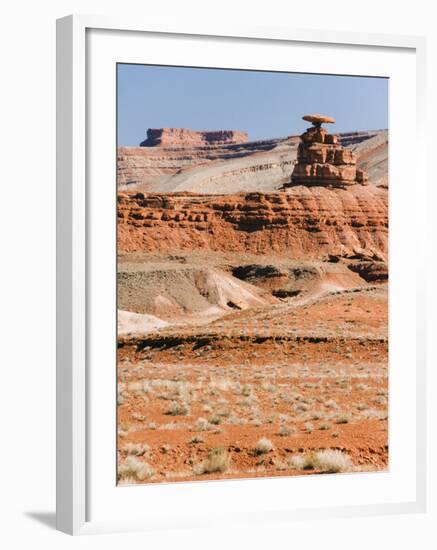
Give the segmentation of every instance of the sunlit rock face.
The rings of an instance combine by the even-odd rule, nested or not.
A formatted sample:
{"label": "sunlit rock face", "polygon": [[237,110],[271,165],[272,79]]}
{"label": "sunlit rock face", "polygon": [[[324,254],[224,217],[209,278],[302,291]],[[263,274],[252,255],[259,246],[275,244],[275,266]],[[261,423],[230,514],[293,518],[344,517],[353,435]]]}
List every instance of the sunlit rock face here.
{"label": "sunlit rock face", "polygon": [[366,185],[368,181],[367,174],[362,170],[357,168],[357,156],[349,149],[345,149],[339,142],[338,136],[330,134],[322,127],[322,123],[334,123],[335,119],[322,115],[305,115],[303,119],[312,123],[311,127],[306,130],[300,137],[301,141],[298,147],[297,157],[290,183],[285,185],[285,187],[297,185],[337,187],[344,187],[357,184]]}
{"label": "sunlit rock face", "polygon": [[344,256],[360,254],[386,262],[388,242],[388,229],[387,190],[374,186],[353,185],[345,189],[338,188],[295,186],[276,193],[246,193],[218,196],[187,193],[155,194],[121,192],[118,196],[118,243],[120,251],[136,251],[203,250],[254,253],[271,253],[296,258],[323,258],[329,254]]}

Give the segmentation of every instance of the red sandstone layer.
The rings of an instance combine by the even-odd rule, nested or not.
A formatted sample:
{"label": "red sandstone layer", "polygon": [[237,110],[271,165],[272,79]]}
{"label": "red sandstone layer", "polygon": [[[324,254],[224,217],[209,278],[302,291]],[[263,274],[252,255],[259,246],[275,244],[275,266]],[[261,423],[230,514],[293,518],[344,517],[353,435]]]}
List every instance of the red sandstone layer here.
{"label": "red sandstone layer", "polygon": [[381,188],[356,186],[346,189],[335,189],[297,186],[285,192],[269,193],[245,193],[221,196],[182,193],[173,195],[137,193],[120,193],[118,199],[118,242],[120,251],[190,250],[241,251],[257,253],[275,253],[295,258],[324,258],[328,254],[351,255],[364,252],[376,259],[386,260],[388,241],[388,191]]}

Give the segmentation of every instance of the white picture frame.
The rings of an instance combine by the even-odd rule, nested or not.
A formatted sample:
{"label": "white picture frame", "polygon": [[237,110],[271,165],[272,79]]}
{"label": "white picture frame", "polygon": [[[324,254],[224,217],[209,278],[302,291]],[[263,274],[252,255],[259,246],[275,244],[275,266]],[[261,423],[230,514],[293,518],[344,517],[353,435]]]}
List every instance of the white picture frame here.
{"label": "white picture frame", "polygon": [[[213,28],[157,26],[142,22],[91,16],[73,15],[57,21],[57,412],[57,529],[73,535],[107,531],[208,524],[208,520],[190,513],[189,504],[179,518],[177,513],[166,515],[159,511],[159,502],[175,496],[166,485],[152,487],[156,513],[152,520],[143,513],[131,519],[104,513],[95,520],[90,513],[91,500],[90,489],[95,471],[91,449],[90,413],[96,390],[92,388],[91,358],[93,344],[89,329],[95,308],[91,306],[93,286],[92,282],[90,250],[94,250],[90,233],[96,215],[91,206],[93,190],[89,188],[92,175],[89,159],[92,142],[87,133],[87,126],[93,104],[89,94],[90,73],[95,67],[88,58],[90,47],[98,49],[98,44],[88,40],[91,31],[109,32],[105,40],[113,40],[113,33],[124,33],[135,40],[148,35],[163,41],[185,37],[244,42],[247,47],[251,44],[312,45],[318,48],[361,48],[367,51],[387,51],[414,56],[414,83],[416,102],[405,104],[403,108],[414,115],[411,119],[415,125],[414,177],[416,202],[415,217],[415,252],[418,269],[414,304],[416,317],[407,321],[414,323],[415,341],[414,385],[409,384],[415,404],[414,426],[414,479],[408,491],[409,497],[377,502],[355,500],[353,505],[343,505],[311,507],[281,504],[271,509],[256,506],[240,515],[231,509],[219,521],[231,521],[230,514],[234,515],[236,521],[256,521],[258,517],[273,519],[312,518],[425,511],[426,502],[426,463],[425,340],[424,253],[419,237],[423,221],[419,212],[424,208],[425,180],[420,139],[424,125],[423,98],[425,86],[425,40],[420,37],[344,33],[278,28]],[[196,483],[197,498],[231,499],[240,490],[246,492],[248,500],[258,490],[278,491],[278,484],[269,486],[262,480],[245,480],[243,486],[227,481],[225,491],[220,489],[224,482]],[[328,491],[336,487],[335,475],[329,481],[313,478],[311,485],[324,484]],[[137,488],[124,488],[123,507],[129,498],[128,490],[139,492]],[[393,195],[393,209],[401,209],[403,203]],[[128,63],[129,47],[120,60]],[[170,46],[165,54],[168,60],[174,55]],[[212,47],[219,56],[218,45],[212,40]],[[394,156],[389,170],[396,169]],[[114,193],[109,185],[107,193]]]}

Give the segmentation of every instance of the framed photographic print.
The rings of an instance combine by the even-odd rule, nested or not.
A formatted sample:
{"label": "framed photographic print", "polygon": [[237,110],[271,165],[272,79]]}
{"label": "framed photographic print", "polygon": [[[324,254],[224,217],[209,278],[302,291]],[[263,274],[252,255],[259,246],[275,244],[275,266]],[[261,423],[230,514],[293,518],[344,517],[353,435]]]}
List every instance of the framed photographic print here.
{"label": "framed photographic print", "polygon": [[58,21],[58,266],[57,447],[58,529],[73,534],[111,530],[205,525],[231,521],[387,513],[424,510],[426,477],[425,450],[423,252],[420,238],[424,183],[421,142],[424,42],[417,38],[267,29],[177,29],[73,15]]}

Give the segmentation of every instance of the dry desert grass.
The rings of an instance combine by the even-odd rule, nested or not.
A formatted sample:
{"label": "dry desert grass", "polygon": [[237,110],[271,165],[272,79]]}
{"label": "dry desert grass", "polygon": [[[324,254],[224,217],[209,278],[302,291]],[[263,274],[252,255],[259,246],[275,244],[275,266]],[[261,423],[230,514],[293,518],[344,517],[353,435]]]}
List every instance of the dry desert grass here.
{"label": "dry desert grass", "polygon": [[[387,285],[364,284],[341,289],[312,280],[314,273],[323,273],[324,266],[306,268],[281,260],[280,269],[303,273],[304,290],[298,295],[242,309],[229,306],[226,312],[196,319],[191,314],[166,316],[166,325],[149,333],[120,335],[118,345],[118,438],[119,460],[118,475],[120,483],[153,483],[163,481],[178,481],[384,470],[388,464]],[[232,271],[237,263],[261,261],[260,256],[189,254],[160,256],[155,253],[148,258],[143,254],[136,263],[124,263],[124,271],[137,270],[144,265],[155,273],[154,262],[158,261],[162,273],[169,264],[172,270],[190,267],[202,260],[216,269]],[[328,279],[345,281],[344,268],[336,264],[325,269],[338,270]],[[275,260],[270,257],[263,262],[273,265]],[[133,260],[125,255],[122,261]],[[214,293],[208,299],[218,299]]]}

